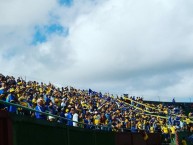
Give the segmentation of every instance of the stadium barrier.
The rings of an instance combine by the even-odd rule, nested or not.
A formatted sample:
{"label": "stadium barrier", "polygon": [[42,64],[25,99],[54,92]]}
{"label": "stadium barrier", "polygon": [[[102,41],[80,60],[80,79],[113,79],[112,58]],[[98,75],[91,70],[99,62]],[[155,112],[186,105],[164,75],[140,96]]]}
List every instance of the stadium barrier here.
{"label": "stadium barrier", "polygon": [[8,113],[4,111],[1,111],[0,114],[0,145],[11,145],[13,144],[12,140],[13,136],[11,135],[13,135],[12,130],[12,123],[9,117],[8,118]]}
{"label": "stadium barrier", "polygon": [[[145,141],[141,133],[119,132],[109,132],[101,130],[93,130],[75,127],[68,126],[55,122],[50,122],[33,118],[23,115],[18,115],[9,113],[6,111],[0,111],[0,145],[45,145],[43,144],[50,145],[161,145],[161,134],[148,134],[148,139],[149,140]],[[8,103],[5,105],[16,105],[14,106],[25,108],[17,104]],[[30,109],[32,112],[36,110]],[[52,114],[44,113],[50,115]]]}
{"label": "stadium barrier", "polygon": [[115,140],[116,144],[117,145],[161,145],[161,134],[157,133],[149,133],[148,136],[148,140],[146,141],[141,133],[117,133],[116,136]]}

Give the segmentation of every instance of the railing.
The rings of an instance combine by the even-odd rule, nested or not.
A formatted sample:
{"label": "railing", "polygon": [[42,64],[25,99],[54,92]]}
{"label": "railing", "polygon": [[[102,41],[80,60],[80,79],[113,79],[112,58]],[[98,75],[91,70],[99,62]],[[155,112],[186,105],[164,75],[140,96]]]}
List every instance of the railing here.
{"label": "railing", "polygon": [[[105,125],[100,125],[88,124],[81,122],[79,122],[71,120],[68,119],[57,115],[51,114],[46,112],[38,111],[34,109],[27,107],[17,104],[3,101],[4,100],[0,100],[0,104],[3,104],[9,106],[14,106],[18,108],[21,108],[25,110],[33,112],[37,112],[47,116],[51,116],[57,119],[62,119],[66,121],[69,121],[74,122],[80,125],[81,125],[85,126],[84,125],[88,127],[87,129],[89,128],[93,130],[99,130],[108,131],[112,130],[112,127]],[[128,128],[120,128],[119,131],[124,132],[129,132],[132,131]],[[150,113],[150,114],[147,113],[146,115],[154,116],[166,119],[168,118],[164,116],[155,115]],[[133,107],[140,110],[138,107],[134,106],[131,107]],[[126,103],[127,104],[130,106],[131,106],[130,104]]]}
{"label": "railing", "polygon": [[[58,119],[62,119],[67,121],[74,122],[81,125],[84,125],[92,127],[92,129],[97,130],[102,130],[106,131],[106,129],[108,130],[112,129],[112,128],[106,125],[100,125],[88,124],[81,122],[74,121],[60,116],[52,114],[46,112],[38,111],[34,109],[27,107],[17,104],[9,102],[6,102],[2,100],[0,100],[0,104],[2,104],[10,106],[14,106],[18,108],[21,108],[25,110],[33,112],[37,112],[47,116],[51,116]],[[123,131],[123,128],[120,129]],[[129,129],[124,129],[127,130]]]}
{"label": "railing", "polygon": [[[29,111],[36,112],[49,116],[51,116],[56,118],[65,119],[63,120],[74,122],[79,124],[88,125],[88,124],[80,122],[75,122],[77,121],[70,120],[66,118],[56,115],[45,112],[38,111],[34,109],[27,107],[17,104],[9,102],[7,102],[0,100],[0,104],[3,104],[11,106],[15,106],[15,107],[24,109]],[[162,118],[167,119],[167,117],[158,115],[154,115],[147,111],[147,113],[150,113],[145,115],[149,115],[158,117]],[[94,126],[96,128],[102,127],[106,127],[110,128],[108,126],[102,125],[91,125]],[[134,106],[133,106],[125,102],[125,104],[126,104],[140,110],[144,110],[138,107]],[[121,129],[123,129],[122,127]],[[127,130],[129,130],[128,128]]]}
{"label": "railing", "polygon": [[[155,110],[160,111],[160,109],[147,105],[143,103],[141,103],[137,101],[133,100],[129,98],[126,98],[126,99],[138,104],[139,104],[148,108],[154,109]],[[162,110],[161,112],[163,112]]]}
{"label": "railing", "polygon": [[[135,108],[136,109],[143,111],[147,112],[146,113],[146,115],[153,116],[165,119],[168,119],[168,114],[167,116],[155,115],[155,112],[153,112],[146,110],[143,109],[134,105],[132,105],[126,102],[119,99],[117,100],[120,102],[122,102],[127,105]],[[190,122],[191,123],[193,123],[193,119],[192,121],[193,117],[188,117],[191,119]],[[133,101],[139,104],[143,104],[145,107],[145,104],[137,102],[138,101]],[[171,114],[171,116],[178,116],[175,114]],[[180,116],[184,118],[188,116]],[[186,120],[183,120],[183,122],[186,122]],[[130,98],[129,100],[131,100]]]}
{"label": "railing", "polygon": [[[126,102],[122,102],[125,104],[136,109],[141,111],[145,111],[146,113],[146,115],[151,116],[159,117],[165,119],[166,119],[169,117],[158,115],[153,114],[156,112],[151,112],[147,110],[145,110],[141,108],[134,105],[132,105]],[[120,102],[121,102],[121,100],[117,100]]]}

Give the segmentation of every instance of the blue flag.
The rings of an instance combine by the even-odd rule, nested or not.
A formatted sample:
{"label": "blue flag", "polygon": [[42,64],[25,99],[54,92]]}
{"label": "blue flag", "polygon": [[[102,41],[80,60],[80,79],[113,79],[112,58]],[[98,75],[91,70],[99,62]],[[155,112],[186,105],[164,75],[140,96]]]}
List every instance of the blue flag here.
{"label": "blue flag", "polygon": [[175,103],[175,98],[173,98],[172,102]]}
{"label": "blue flag", "polygon": [[89,94],[90,96],[93,92],[89,87]]}

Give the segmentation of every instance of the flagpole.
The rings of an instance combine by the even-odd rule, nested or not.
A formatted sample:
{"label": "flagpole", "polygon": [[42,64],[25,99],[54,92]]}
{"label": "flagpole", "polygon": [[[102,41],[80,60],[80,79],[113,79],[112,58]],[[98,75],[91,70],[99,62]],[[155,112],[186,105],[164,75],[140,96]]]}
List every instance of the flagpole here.
{"label": "flagpole", "polygon": [[160,97],[158,95],[159,103],[160,101]]}

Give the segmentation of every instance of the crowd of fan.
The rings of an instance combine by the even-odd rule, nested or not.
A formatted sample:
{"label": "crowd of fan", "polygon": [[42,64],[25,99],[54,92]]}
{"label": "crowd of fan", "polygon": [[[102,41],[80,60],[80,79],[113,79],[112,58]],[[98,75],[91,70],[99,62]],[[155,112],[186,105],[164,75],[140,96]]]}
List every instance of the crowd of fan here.
{"label": "crowd of fan", "polygon": [[[143,98],[139,97],[120,97],[107,94],[109,93],[104,94],[92,91],[91,89],[87,90],[82,90],[71,87],[67,87],[57,88],[52,83],[47,84],[34,81],[29,81],[27,82],[21,78],[16,79],[12,76],[5,76],[0,73],[0,100],[21,105],[29,108],[34,109],[40,112],[34,112],[11,105],[0,104],[0,110],[6,110],[14,113],[21,114],[33,117],[39,119],[51,121],[55,121],[66,125],[85,128],[90,129],[97,129],[109,131],[122,131],[124,130],[133,132],[137,132],[140,130],[144,130],[150,133],[161,132],[165,135],[166,139],[170,134],[174,135],[176,130],[184,130],[193,131],[193,127],[191,125],[191,121],[189,117],[193,115],[190,112],[188,117],[183,114],[183,110],[174,104],[170,106],[165,106],[161,104],[157,105],[153,104],[144,103]],[[62,118],[58,118],[55,116],[47,115],[40,113],[41,112],[46,112],[50,114],[59,116]]]}

